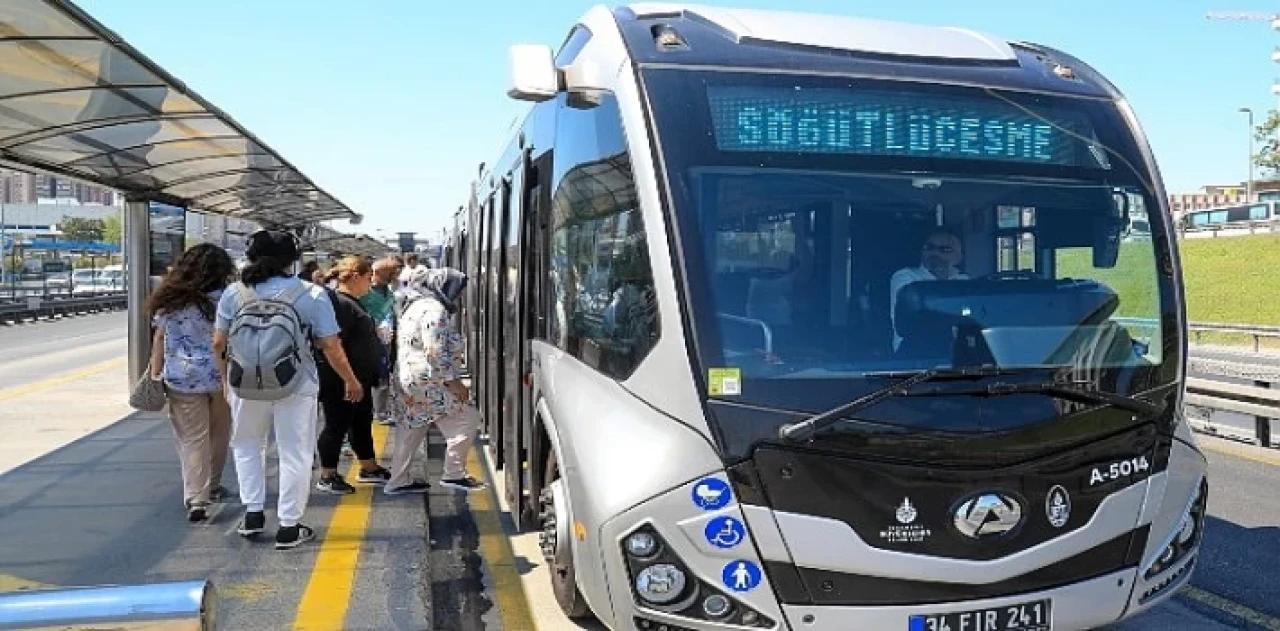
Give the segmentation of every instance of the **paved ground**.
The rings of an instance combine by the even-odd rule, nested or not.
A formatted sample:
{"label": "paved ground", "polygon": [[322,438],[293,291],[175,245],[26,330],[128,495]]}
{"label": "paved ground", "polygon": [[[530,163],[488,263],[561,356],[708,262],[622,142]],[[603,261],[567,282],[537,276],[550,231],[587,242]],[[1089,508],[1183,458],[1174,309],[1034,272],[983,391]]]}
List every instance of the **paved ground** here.
{"label": "paved ground", "polygon": [[[603,628],[566,622],[554,604],[534,533],[510,536],[497,491],[468,495],[436,488],[427,496],[386,497],[362,485],[358,494],[339,498],[315,494],[305,520],[320,534],[318,542],[285,553],[270,548],[270,534],[257,543],[233,533],[239,513],[234,500],[205,525],[192,526],[184,521],[175,454],[167,421],[157,414],[130,414],[125,404],[124,362],[109,363],[123,351],[121,314],[100,315],[0,328],[0,448],[0,542],[0,591],[44,585],[80,585],[213,578],[222,596],[223,629],[434,629],[445,631]],[[1203,437],[1212,464],[1211,517],[1194,588],[1153,613],[1117,627],[1115,631],[1280,629],[1280,502],[1275,491],[1280,458],[1275,452]],[[433,435],[426,464],[430,479],[438,478],[440,439]],[[477,456],[468,466],[478,475],[487,469]],[[235,488],[233,468],[227,467],[227,485]],[[395,440],[380,427],[379,442]],[[269,534],[276,523],[269,507]]]}

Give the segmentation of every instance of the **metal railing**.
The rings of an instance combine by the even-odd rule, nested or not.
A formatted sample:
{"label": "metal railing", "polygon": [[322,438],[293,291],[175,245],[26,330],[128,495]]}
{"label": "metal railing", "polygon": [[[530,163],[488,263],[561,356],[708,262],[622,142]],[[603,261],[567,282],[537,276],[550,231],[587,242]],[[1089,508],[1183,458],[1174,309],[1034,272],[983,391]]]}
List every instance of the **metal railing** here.
{"label": "metal railing", "polygon": [[112,294],[83,297],[30,297],[20,301],[0,302],[0,322],[15,322],[30,319],[112,310],[125,308],[127,304],[127,297],[125,293],[114,293]]}
{"label": "metal railing", "polygon": [[1220,333],[1252,336],[1253,342],[1253,349],[1255,353],[1260,351],[1260,342],[1262,338],[1280,339],[1280,327],[1257,325],[1210,323],[1190,323],[1187,328],[1193,343],[1203,343],[1203,333]]}
{"label": "metal railing", "polygon": [[135,631],[162,629],[178,631],[213,631],[216,627],[216,591],[209,580],[143,585],[83,587],[47,589],[0,593],[0,630],[22,629],[29,630],[88,631],[92,630]]}

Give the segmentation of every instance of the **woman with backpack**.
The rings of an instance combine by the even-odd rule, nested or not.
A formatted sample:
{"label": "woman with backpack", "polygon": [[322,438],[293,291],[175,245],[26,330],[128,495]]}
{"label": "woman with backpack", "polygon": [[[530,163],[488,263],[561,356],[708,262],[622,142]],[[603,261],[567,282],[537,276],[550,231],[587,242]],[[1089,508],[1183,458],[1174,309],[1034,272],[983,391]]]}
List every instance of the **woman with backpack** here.
{"label": "woman with backpack", "polygon": [[241,500],[247,511],[237,531],[246,538],[265,531],[267,431],[274,428],[280,472],[276,549],[292,548],[314,537],[314,530],[300,522],[310,497],[312,463],[316,445],[319,380],[312,342],[342,380],[344,400],[354,403],[364,397],[364,387],[351,368],[338,336],[340,331],[332,303],[323,288],[300,280],[290,271],[300,255],[298,240],[292,233],[264,230],[251,234],[246,254],[250,262],[241,273],[241,281],[228,288],[218,303],[213,348],[222,363],[233,420],[231,445],[235,460]]}
{"label": "woman with backpack", "polygon": [[355,493],[355,489],[336,471],[344,438],[348,438],[353,452],[360,463],[357,482],[382,484],[391,477],[390,472],[377,463],[372,430],[373,416],[372,387],[377,384],[383,358],[383,350],[375,322],[358,299],[369,293],[373,280],[373,265],[361,256],[348,256],[337,263],[332,270],[332,275],[337,284],[337,289],[326,289],[338,321],[342,346],[354,373],[362,384],[362,397],[354,402],[343,399],[343,382],[327,363],[320,363],[320,400],[325,421],[318,442],[321,472],[316,489],[335,494]]}
{"label": "woman with backpack", "polygon": [[155,330],[148,372],[154,380],[163,381],[169,416],[181,465],[185,505],[189,522],[206,520],[209,505],[225,496],[226,490],[221,484],[230,439],[231,411],[222,393],[222,375],[212,346],[216,304],[237,270],[226,250],[210,244],[200,244],[186,250],[168,271],[148,301],[147,310],[153,321]]}

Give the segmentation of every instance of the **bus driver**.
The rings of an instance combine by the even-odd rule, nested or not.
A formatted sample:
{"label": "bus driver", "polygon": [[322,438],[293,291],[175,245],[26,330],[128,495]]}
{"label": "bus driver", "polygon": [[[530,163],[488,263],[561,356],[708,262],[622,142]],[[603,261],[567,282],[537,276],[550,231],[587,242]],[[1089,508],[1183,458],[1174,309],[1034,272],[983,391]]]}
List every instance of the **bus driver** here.
{"label": "bus driver", "polygon": [[[922,244],[921,261],[920,265],[901,269],[894,273],[890,282],[890,317],[892,322],[895,317],[897,296],[902,287],[913,282],[927,280],[969,279],[967,275],[957,267],[962,259],[962,242],[958,235],[944,228],[936,228],[929,233]],[[903,339],[898,335],[895,322],[893,345],[896,352]]]}

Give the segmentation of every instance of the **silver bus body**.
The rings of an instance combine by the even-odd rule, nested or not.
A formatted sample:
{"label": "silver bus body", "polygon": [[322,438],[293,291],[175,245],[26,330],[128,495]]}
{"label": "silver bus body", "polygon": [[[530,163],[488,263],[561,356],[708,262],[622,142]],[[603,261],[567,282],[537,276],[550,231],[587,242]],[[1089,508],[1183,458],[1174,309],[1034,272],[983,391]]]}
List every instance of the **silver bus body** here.
{"label": "silver bus body", "polygon": [[[534,102],[496,161],[483,164],[454,226],[447,260],[471,276],[459,321],[468,338],[468,364],[493,457],[520,529],[540,529],[558,602],[570,617],[595,616],[613,629],[901,629],[905,631],[1070,630],[1098,627],[1140,613],[1169,597],[1192,576],[1206,509],[1206,465],[1182,415],[1186,336],[1180,268],[1164,190],[1150,147],[1124,96],[1088,65],[1058,50],[974,33],[840,17],[660,4],[588,10],[556,53],[546,46],[513,46],[510,97]],[[908,284],[887,302],[891,253],[909,269],[923,238],[942,226],[958,236],[972,280]],[[783,311],[737,306],[786,277],[793,293],[809,278],[826,279]],[[795,430],[806,418],[915,376],[919,384]],[[944,361],[906,352],[940,321],[949,335]],[[1130,211],[1147,216],[1150,238],[1126,239]]]}

